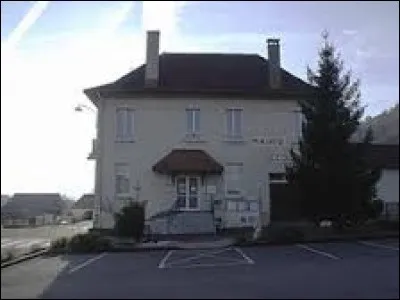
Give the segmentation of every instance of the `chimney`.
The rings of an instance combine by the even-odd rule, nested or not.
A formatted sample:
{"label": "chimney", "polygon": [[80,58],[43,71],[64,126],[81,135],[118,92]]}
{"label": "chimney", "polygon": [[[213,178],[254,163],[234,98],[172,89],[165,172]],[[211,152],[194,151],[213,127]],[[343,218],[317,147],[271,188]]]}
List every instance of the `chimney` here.
{"label": "chimney", "polygon": [[270,38],[272,39],[267,39],[268,56],[269,66],[269,82],[270,86],[272,89],[276,89],[281,87],[281,79],[280,58],[280,48],[279,39],[274,39]]}
{"label": "chimney", "polygon": [[157,30],[147,31],[146,54],[145,80],[145,87],[154,87],[158,86],[159,76],[159,40],[160,32]]}

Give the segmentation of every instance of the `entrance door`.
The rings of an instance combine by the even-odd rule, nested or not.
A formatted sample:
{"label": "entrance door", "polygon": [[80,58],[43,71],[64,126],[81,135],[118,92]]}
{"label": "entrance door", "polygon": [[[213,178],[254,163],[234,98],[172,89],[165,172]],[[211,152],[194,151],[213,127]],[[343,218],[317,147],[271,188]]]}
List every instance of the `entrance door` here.
{"label": "entrance door", "polygon": [[184,210],[195,210],[199,209],[200,191],[200,177],[196,176],[179,176],[176,181],[177,195],[177,208]]}

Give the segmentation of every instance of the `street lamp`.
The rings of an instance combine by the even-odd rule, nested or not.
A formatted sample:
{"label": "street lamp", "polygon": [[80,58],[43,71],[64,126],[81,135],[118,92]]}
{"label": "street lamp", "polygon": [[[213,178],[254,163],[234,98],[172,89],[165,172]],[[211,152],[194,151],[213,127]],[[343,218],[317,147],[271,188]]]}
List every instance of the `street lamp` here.
{"label": "street lamp", "polygon": [[84,104],[79,104],[73,109],[77,112],[81,112],[85,110],[85,109],[90,111],[94,113],[96,113],[96,110],[92,108],[91,107]]}
{"label": "street lamp", "polygon": [[[97,153],[96,161],[95,182],[95,196],[97,195],[98,199],[95,203],[95,207],[94,208],[95,212],[94,217],[94,226],[95,228],[97,224],[97,226],[100,227],[101,221],[101,198],[100,191],[101,169],[100,158]],[[97,114],[97,111],[91,107],[84,104],[79,104],[73,109],[77,112],[84,112],[85,110]],[[96,137],[98,143],[99,140],[99,135],[98,128],[97,128],[96,133],[97,131]],[[97,120],[97,126],[95,127],[98,127],[98,119]]]}

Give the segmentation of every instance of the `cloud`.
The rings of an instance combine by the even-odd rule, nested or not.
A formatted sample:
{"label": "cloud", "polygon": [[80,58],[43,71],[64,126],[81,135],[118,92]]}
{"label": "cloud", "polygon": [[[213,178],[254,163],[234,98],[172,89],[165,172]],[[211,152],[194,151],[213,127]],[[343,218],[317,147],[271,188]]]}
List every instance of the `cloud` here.
{"label": "cloud", "polygon": [[43,13],[47,7],[50,1],[36,1],[36,2],[19,23],[15,29],[10,33],[10,35],[2,47],[2,50],[9,51],[13,50],[14,48],[22,38],[25,33],[33,26]]}
{"label": "cloud", "polygon": [[[163,39],[176,41],[172,44],[164,43],[167,48],[182,40],[179,36],[179,26],[181,10],[185,3],[168,2],[155,5],[144,2],[143,26],[134,32],[118,31],[119,27],[134,9],[134,17],[140,17],[137,2],[130,1],[121,3],[112,11],[107,11],[107,16],[99,15],[101,22],[92,28],[86,28],[72,34],[64,32],[49,36],[40,36],[31,43],[29,49],[23,49],[22,45],[11,52],[6,53],[2,50],[1,81],[2,108],[1,113],[1,139],[2,147],[1,184],[3,193],[57,191],[76,197],[85,192],[90,192],[94,183],[94,163],[86,161],[91,145],[91,140],[95,134],[95,115],[87,113],[77,114],[73,109],[77,103],[91,104],[81,91],[85,88],[112,81],[144,61],[145,53],[145,29],[157,28],[161,30]],[[18,40],[15,36],[12,40],[15,45]],[[30,21],[24,23],[33,25],[32,16]],[[23,25],[26,33],[30,26]],[[40,16],[36,7],[36,19]],[[22,37],[20,28],[17,37]]]}
{"label": "cloud", "polygon": [[357,30],[345,29],[341,32],[345,35],[347,35],[352,36],[358,34],[358,31]]}
{"label": "cloud", "polygon": [[179,43],[179,38],[180,34],[179,25],[181,18],[182,9],[187,5],[191,5],[191,3],[187,1],[143,1],[142,20],[142,28],[144,31],[151,30],[160,30],[161,34],[160,43],[160,49],[167,49],[176,44]]}
{"label": "cloud", "polygon": [[360,49],[356,49],[356,56],[360,57],[358,58],[366,59],[372,57],[373,54],[371,50],[365,50],[358,48]]}

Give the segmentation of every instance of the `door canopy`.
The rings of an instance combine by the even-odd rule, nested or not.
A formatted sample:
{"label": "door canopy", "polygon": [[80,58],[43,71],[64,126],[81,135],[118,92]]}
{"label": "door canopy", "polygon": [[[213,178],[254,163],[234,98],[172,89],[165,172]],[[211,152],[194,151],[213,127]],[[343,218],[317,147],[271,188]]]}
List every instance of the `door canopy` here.
{"label": "door canopy", "polygon": [[192,149],[174,149],[167,155],[159,161],[153,166],[153,171],[163,174],[175,175],[176,174],[188,174],[192,173],[197,174],[221,174],[224,168],[213,158],[209,154],[202,150]]}

